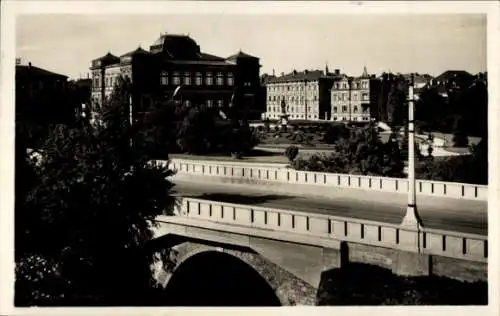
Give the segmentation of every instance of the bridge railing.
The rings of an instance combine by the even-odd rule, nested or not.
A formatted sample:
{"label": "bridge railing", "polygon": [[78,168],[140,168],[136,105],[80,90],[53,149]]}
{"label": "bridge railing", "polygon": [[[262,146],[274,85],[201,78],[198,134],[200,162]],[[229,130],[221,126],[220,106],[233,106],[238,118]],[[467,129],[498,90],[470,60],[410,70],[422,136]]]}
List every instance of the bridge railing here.
{"label": "bridge railing", "polygon": [[332,240],[338,240],[409,251],[473,261],[480,262],[487,262],[487,236],[432,229],[425,229],[417,231],[393,224],[321,214],[315,214],[262,207],[243,205],[191,198],[183,198],[178,211],[178,216],[230,225],[234,225],[235,229],[239,227],[244,227],[267,231],[293,233],[302,236],[316,237],[325,241]]}
{"label": "bridge railing", "polygon": [[[259,182],[296,184],[370,190],[397,193],[408,193],[408,180],[404,178],[397,178],[318,172],[300,171],[273,165],[257,165],[250,163],[188,160],[184,159],[172,159],[170,167],[177,170],[182,174],[228,178]],[[431,196],[487,201],[488,197],[488,187],[484,185],[424,180],[416,180],[416,194]],[[313,192],[315,187],[310,187]],[[166,162],[157,161],[161,164]]]}

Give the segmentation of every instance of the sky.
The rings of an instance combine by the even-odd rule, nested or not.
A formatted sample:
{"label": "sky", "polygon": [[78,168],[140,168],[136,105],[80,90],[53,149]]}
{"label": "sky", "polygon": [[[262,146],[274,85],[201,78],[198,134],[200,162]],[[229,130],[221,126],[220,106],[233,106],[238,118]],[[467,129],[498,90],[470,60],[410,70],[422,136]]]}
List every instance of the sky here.
{"label": "sky", "polygon": [[200,46],[202,51],[226,58],[240,50],[260,58],[261,73],[277,73],[308,69],[324,69],[327,63],[330,70],[337,69],[350,75],[360,75],[365,65],[369,73],[376,74],[386,71],[405,73],[410,72],[427,73],[435,76],[447,70],[465,70],[471,73],[486,71],[486,16],[477,14],[418,15],[331,15],[233,15],[227,14],[185,15],[44,15],[19,15],[16,21],[16,56],[39,67],[64,74],[72,78],[85,77],[92,59],[105,55],[109,51],[118,56],[141,46],[147,49],[162,33],[189,34]]}

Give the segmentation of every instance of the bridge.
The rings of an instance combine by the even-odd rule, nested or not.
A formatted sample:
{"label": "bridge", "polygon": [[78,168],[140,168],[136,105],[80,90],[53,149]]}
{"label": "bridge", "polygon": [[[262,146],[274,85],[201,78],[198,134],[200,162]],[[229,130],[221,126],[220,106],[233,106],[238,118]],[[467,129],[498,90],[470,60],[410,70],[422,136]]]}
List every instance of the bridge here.
{"label": "bridge", "polygon": [[[159,261],[155,268],[155,279],[174,294],[176,302],[182,306],[182,298],[193,294],[193,288],[183,288],[188,274],[209,273],[217,283],[217,275],[232,275],[228,279],[239,280],[228,287],[227,295],[238,293],[243,288],[253,288],[255,294],[272,301],[271,305],[315,305],[319,285],[329,271],[359,263],[382,267],[397,275],[413,276],[424,275],[437,275],[465,281],[487,280],[488,243],[487,238],[487,187],[465,184],[425,181],[419,181],[420,194],[426,198],[418,201],[424,224],[422,229],[400,226],[405,209],[407,184],[404,179],[398,179],[304,172],[300,172],[270,165],[174,160],[172,165],[178,172],[174,179],[181,202],[176,208],[176,216],[159,216],[156,220],[154,245],[159,254],[162,249],[173,249],[171,260]],[[242,275],[253,275],[243,280]],[[211,289],[204,289],[205,296]]]}

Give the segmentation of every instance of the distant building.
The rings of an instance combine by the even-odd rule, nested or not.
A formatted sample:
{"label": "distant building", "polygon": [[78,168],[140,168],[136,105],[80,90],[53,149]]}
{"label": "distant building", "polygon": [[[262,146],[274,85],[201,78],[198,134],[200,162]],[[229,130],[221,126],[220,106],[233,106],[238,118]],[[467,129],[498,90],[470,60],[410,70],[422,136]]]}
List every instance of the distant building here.
{"label": "distant building", "polygon": [[331,91],[331,121],[370,121],[372,117],[376,117],[377,105],[380,91],[380,80],[375,77],[368,74],[365,66],[363,74],[359,77],[351,77],[344,75],[333,84]]}
{"label": "distant building", "polygon": [[419,100],[421,92],[427,87],[429,86],[433,79],[432,75],[427,74],[411,73],[410,74],[406,74],[402,75],[407,82],[411,82],[413,75],[414,96],[414,100]]}
{"label": "distant building", "polygon": [[152,101],[157,99],[170,98],[177,87],[181,86],[179,94],[182,103],[188,106],[193,105],[205,105],[209,107],[222,107],[230,105],[231,99],[248,118],[259,118],[262,111],[258,105],[258,97],[260,86],[260,69],[259,58],[247,54],[241,51],[234,55],[224,58],[201,52],[200,47],[191,37],[183,35],[163,34],[150,46],[149,52],[140,47],[133,51],[118,57],[109,53],[92,61],[91,67],[93,84],[92,89],[92,103],[94,108],[98,108],[111,95],[117,76],[127,76],[131,79],[133,87],[132,100],[134,115],[147,111]]}
{"label": "distant building", "polygon": [[278,119],[282,113],[282,104],[284,104],[288,115],[291,120],[328,120],[330,117],[330,89],[338,74],[332,74],[328,72],[328,67],[325,71],[317,70],[306,70],[299,72],[295,70],[288,74],[281,73],[281,76],[270,76],[265,79],[267,104],[267,110],[262,118],[274,119]]}
{"label": "distant building", "polygon": [[74,103],[78,105],[77,110],[77,115],[81,115],[83,109],[88,110],[90,106],[91,100],[92,83],[92,79],[88,78],[79,78],[81,79],[73,80],[69,81],[69,89],[71,93]]}
{"label": "distant building", "polygon": [[15,92],[16,114],[18,120],[29,121],[42,124],[57,123],[66,123],[74,121],[75,117],[75,105],[69,102],[68,85],[67,76],[53,72],[34,66],[30,62],[26,65],[21,64],[20,59],[16,59]]}

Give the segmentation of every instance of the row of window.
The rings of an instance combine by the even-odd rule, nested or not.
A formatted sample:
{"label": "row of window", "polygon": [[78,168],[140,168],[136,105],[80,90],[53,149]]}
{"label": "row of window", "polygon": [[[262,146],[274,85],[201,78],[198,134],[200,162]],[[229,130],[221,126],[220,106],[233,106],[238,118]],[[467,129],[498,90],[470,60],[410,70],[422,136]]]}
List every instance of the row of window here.
{"label": "row of window", "polygon": [[[305,115],[303,114],[292,114],[291,116],[290,114],[290,118],[295,119],[306,119]],[[268,114],[265,116],[271,119],[276,119],[280,118],[280,115],[274,114]],[[314,115],[307,115],[307,119],[318,119],[318,115],[316,114],[312,114]]]}
{"label": "row of window", "polygon": [[[341,112],[343,113],[347,113],[348,111],[348,107],[346,106],[342,106],[341,108]],[[359,109],[358,106],[353,106],[352,108],[352,112],[357,114]],[[338,112],[338,107],[336,106],[333,107],[333,112],[336,113]],[[367,108],[362,112],[364,113],[368,113],[368,108]]]}
{"label": "row of window", "polygon": [[[303,95],[301,96],[291,96],[289,97],[289,101],[293,103],[304,102],[304,97]],[[275,96],[270,96],[268,97],[268,101],[275,101],[286,100],[285,96],[282,96],[282,97],[274,95]],[[318,100],[318,96],[317,95],[313,95],[313,101],[317,101]]]}
{"label": "row of window", "polygon": [[[305,111],[304,107],[291,107],[287,106],[286,109],[287,113],[288,111],[293,112],[305,112]],[[268,108],[268,112],[281,112],[281,107],[271,106],[269,107]],[[311,107],[307,107],[308,112],[312,112],[312,108]]]}
{"label": "row of window", "polygon": [[[192,78],[192,74],[189,72],[184,72],[182,78],[180,72],[173,72],[171,76],[167,71],[162,71],[160,75],[160,85],[167,85],[171,84],[176,85],[180,85],[181,83],[185,85],[190,85],[192,84],[200,86],[204,83],[209,86],[214,85],[214,78],[212,72],[206,72],[204,79],[201,72],[197,72],[194,74],[194,78]],[[233,74],[228,72],[225,79],[223,72],[217,72],[215,76],[215,84],[219,86],[223,86],[226,78],[226,84],[229,86],[234,86],[234,81]]]}
{"label": "row of window", "polygon": [[[287,106],[286,109],[287,113],[288,111],[295,112],[304,112],[304,107],[293,107]],[[362,112],[361,108],[357,106],[353,106],[352,109],[352,113],[357,113],[359,112],[368,113],[369,108],[365,108]],[[268,112],[281,112],[281,107],[273,106],[269,106],[268,108]],[[349,111],[347,106],[342,106],[341,108],[340,106],[341,112],[342,113],[348,113],[348,110]],[[333,110],[334,114],[339,112],[339,107],[335,106],[334,105]],[[308,111],[310,112],[312,111],[311,107],[307,107]]]}
{"label": "row of window", "polygon": [[[367,116],[357,117],[351,118],[351,121],[369,121],[369,117]],[[343,116],[340,117],[334,116],[332,118],[333,121],[349,121],[349,117]]]}
{"label": "row of window", "polygon": [[[361,82],[352,82],[352,89],[367,89],[368,87],[368,81],[365,81]],[[334,87],[337,89],[348,89],[349,86],[348,82],[338,82],[334,84]]]}
{"label": "row of window", "polygon": [[[348,93],[343,93],[341,94],[333,94],[333,100],[336,101],[347,101],[349,97]],[[360,97],[358,94],[352,94],[352,100],[357,101],[361,100],[362,101],[367,101],[369,100],[369,96],[368,93],[362,93],[361,98]]]}
{"label": "row of window", "polygon": [[[104,78],[105,87],[113,87],[116,82],[118,76],[110,76]],[[101,82],[100,78],[99,77],[95,77],[97,78],[94,78],[94,87],[96,88],[100,88]]]}
{"label": "row of window", "polygon": [[304,91],[305,88],[309,90],[315,90],[319,86],[310,84],[310,85],[303,84],[301,85],[283,86],[279,86],[269,85],[269,91],[272,92],[294,91]]}
{"label": "row of window", "polygon": [[[311,90],[316,89],[319,87],[316,85],[308,85],[304,83],[305,84],[294,85],[282,86],[268,85],[269,89],[270,92],[293,91],[304,91],[304,89],[308,89]],[[354,89],[368,89],[368,81],[364,81],[362,82],[352,82],[352,84],[351,88]],[[337,89],[348,89],[349,85],[348,82],[338,82],[334,84],[334,88]]]}
{"label": "row of window", "polygon": [[[331,120],[334,121],[349,121],[350,119],[348,116],[342,116],[336,117],[338,116],[333,116]],[[367,116],[360,116],[358,117],[351,118],[351,122],[352,121],[369,121],[371,117]],[[289,118],[296,119],[304,119],[306,118],[304,114],[299,114],[295,115],[293,114],[289,116],[291,117]],[[266,113],[266,117],[273,119],[273,118],[276,119],[280,117],[279,115],[275,114]],[[314,115],[307,115],[307,119],[318,119],[318,115],[316,114]]]}

